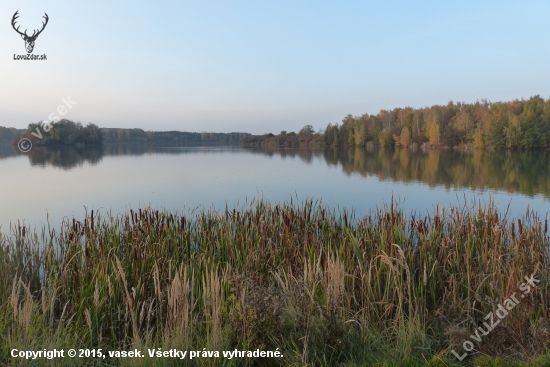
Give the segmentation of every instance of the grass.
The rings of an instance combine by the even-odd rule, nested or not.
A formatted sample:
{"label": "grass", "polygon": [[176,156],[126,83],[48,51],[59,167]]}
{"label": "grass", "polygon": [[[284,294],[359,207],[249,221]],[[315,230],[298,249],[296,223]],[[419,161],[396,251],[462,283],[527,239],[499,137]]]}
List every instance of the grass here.
{"label": "grass", "polygon": [[[521,366],[550,366],[550,274],[548,221],[530,210],[518,220],[510,219],[492,205],[471,204],[460,207],[436,209],[431,215],[405,214],[395,202],[358,219],[353,213],[336,211],[313,201],[274,204],[259,200],[245,208],[218,211],[198,210],[183,215],[146,208],[120,215],[89,213],[83,221],[64,221],[58,229],[44,229],[41,234],[17,229],[9,236],[0,237],[0,364],[38,366],[86,365],[195,366]],[[221,358],[203,357],[181,360],[171,358],[103,359],[83,358],[27,361],[9,357],[13,348],[23,350],[101,348],[103,352],[121,350],[174,349],[192,351],[254,350],[281,351],[282,358]],[[463,354],[462,343],[486,321],[484,317],[519,289],[525,275],[534,274],[541,282],[480,342],[474,342],[475,349],[460,364],[450,350]]]}

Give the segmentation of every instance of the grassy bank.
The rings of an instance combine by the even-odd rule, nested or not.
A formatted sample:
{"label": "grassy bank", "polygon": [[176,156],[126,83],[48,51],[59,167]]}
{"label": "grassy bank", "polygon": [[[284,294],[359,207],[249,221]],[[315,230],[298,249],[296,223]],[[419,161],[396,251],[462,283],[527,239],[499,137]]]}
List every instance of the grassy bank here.
{"label": "grassy bank", "polygon": [[[394,205],[378,209],[362,219],[345,212],[339,213],[316,202],[275,204],[259,201],[242,210],[195,211],[183,216],[144,208],[115,218],[91,212],[82,222],[69,221],[39,234],[18,232],[0,238],[0,364],[43,365],[128,365],[161,366],[167,365],[228,366],[254,365],[333,366],[455,366],[476,363],[482,366],[512,366],[513,360],[527,362],[534,366],[550,366],[550,273],[548,221],[529,211],[522,219],[511,221],[494,207],[474,205],[457,208],[442,208],[427,216],[404,212]],[[180,360],[169,358],[73,358],[28,361],[9,357],[13,348],[21,350],[100,348],[105,352],[111,351],[156,348],[202,351],[247,350],[281,351],[282,358],[199,358]],[[496,327],[476,343],[470,337],[497,305],[519,290],[526,274],[541,280]],[[465,340],[471,340],[476,348],[459,364],[450,350],[462,354]]]}

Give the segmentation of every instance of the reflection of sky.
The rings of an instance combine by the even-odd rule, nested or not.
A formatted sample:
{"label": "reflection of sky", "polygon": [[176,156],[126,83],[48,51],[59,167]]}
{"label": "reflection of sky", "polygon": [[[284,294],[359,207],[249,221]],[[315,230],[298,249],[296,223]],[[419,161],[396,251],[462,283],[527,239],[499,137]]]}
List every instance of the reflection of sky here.
{"label": "reflection of sky", "polygon": [[149,205],[181,211],[198,206],[225,208],[226,203],[231,208],[261,196],[271,201],[284,201],[297,194],[300,200],[307,198],[322,198],[324,204],[356,209],[357,214],[366,214],[370,209],[390,202],[392,195],[401,201],[401,206],[407,213],[414,209],[422,213],[432,213],[437,203],[443,206],[464,205],[464,193],[468,203],[474,198],[487,202],[492,194],[497,205],[505,210],[511,199],[511,214],[516,215],[524,213],[528,204],[543,217],[548,209],[548,202],[539,195],[532,198],[518,194],[509,194],[503,191],[446,189],[442,186],[431,188],[422,183],[405,183],[388,180],[380,181],[377,176],[370,175],[365,178],[357,174],[345,175],[340,166],[328,165],[323,157],[314,157],[309,165],[297,156],[284,158],[279,155],[270,156],[234,150],[231,154],[217,147],[206,153],[192,154],[147,154],[140,156],[104,156],[100,163],[93,166],[86,164],[71,170],[55,169],[49,166],[39,168],[30,166],[27,157],[21,156],[15,159],[0,160],[0,222],[3,232],[7,232],[9,223],[19,220],[38,225],[46,220],[46,214],[50,213],[50,223],[56,228],[63,216],[82,218],[85,206],[89,210],[101,208],[104,212],[110,209],[115,214],[130,208]]}

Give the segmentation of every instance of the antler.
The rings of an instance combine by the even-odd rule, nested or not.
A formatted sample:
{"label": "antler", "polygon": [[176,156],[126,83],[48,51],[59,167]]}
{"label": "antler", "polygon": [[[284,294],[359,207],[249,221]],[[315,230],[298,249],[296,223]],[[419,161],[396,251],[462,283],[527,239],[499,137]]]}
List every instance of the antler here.
{"label": "antler", "polygon": [[25,33],[20,32],[19,29],[19,25],[17,28],[15,27],[16,25],[15,23],[17,18],[19,17],[18,15],[18,11],[16,11],[12,18],[12,26],[16,32],[23,36],[27,36],[28,37],[25,29]]}
{"label": "antler", "polygon": [[45,17],[45,22],[43,22],[43,26],[41,30],[36,33],[38,31],[34,30],[32,37],[31,35],[31,38],[35,38],[43,31],[46,26],[48,22],[49,18],[46,12],[44,17],[43,15],[44,19]]}
{"label": "antler", "polygon": [[34,30],[33,35],[28,37],[27,30],[23,33],[19,31],[19,27],[18,25],[16,29],[16,20],[19,16],[17,10],[16,12],[12,18],[12,26],[16,32],[23,36],[24,36],[29,39],[34,39],[43,31],[47,24],[49,19],[49,18],[46,12],[44,18],[45,18],[45,22],[43,22],[43,26],[41,30],[37,31],[38,30]]}

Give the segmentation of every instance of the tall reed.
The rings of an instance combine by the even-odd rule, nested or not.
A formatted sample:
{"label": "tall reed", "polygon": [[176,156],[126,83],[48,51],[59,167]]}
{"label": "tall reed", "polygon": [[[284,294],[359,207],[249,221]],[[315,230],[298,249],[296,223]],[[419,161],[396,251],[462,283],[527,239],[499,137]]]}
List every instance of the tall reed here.
{"label": "tall reed", "polygon": [[[11,363],[8,350],[21,346],[37,349],[48,347],[121,349],[174,348],[185,350],[281,349],[283,359],[186,360],[187,365],[329,365],[392,361],[448,359],[452,348],[504,299],[517,290],[524,277],[533,273],[540,283],[508,318],[479,345],[480,352],[493,356],[515,355],[519,359],[530,360],[550,347],[550,274],[548,222],[529,209],[520,219],[512,220],[494,206],[473,203],[459,207],[437,208],[431,215],[405,214],[394,202],[358,219],[353,212],[332,209],[314,201],[273,204],[259,199],[246,208],[219,211],[196,210],[182,215],[143,207],[118,216],[91,211],[83,220],[64,221],[59,228],[41,232],[41,236],[17,231],[0,239],[0,363]],[[179,361],[139,361],[145,365],[181,365]],[[104,363],[125,364],[129,361],[106,359]],[[73,360],[73,364],[90,362]]]}

